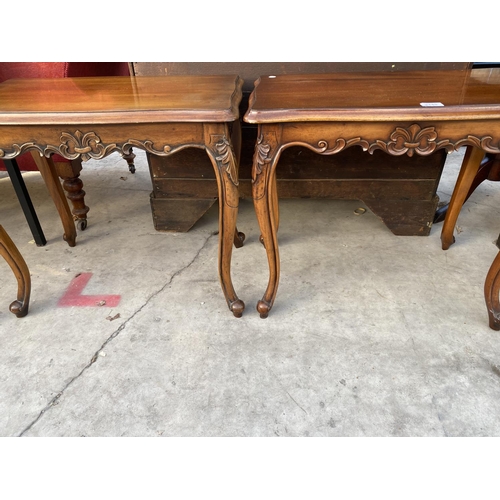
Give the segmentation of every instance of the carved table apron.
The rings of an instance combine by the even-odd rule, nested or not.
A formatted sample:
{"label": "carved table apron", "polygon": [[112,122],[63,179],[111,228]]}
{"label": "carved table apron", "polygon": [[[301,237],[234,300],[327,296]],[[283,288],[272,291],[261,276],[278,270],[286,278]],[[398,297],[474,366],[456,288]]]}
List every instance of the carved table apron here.
{"label": "carved table apron", "polygon": [[0,85],[0,159],[12,159],[28,150],[36,150],[47,157],[56,153],[68,159],[101,159],[114,152],[129,154],[133,148],[139,148],[156,155],[167,156],[189,147],[200,148],[206,151],[215,170],[220,198],[218,268],[221,286],[229,308],[236,317],[241,317],[245,304],[237,297],[231,280],[230,267],[238,207],[238,160],[231,137],[232,128],[238,129],[238,107],[241,97],[242,82],[238,76],[189,77],[168,78],[142,77],[82,78],[43,80],[11,80]]}
{"label": "carved table apron", "polygon": [[452,71],[447,77],[441,72],[411,72],[397,76],[390,73],[366,76],[360,75],[287,75],[275,77],[261,77],[256,83],[244,121],[258,124],[258,134],[253,163],[253,198],[261,233],[261,239],[266,249],[270,273],[267,289],[256,307],[262,318],[266,318],[273,305],[277,292],[280,270],[277,233],[279,224],[278,197],[276,186],[276,169],[281,152],[290,146],[304,146],[322,155],[332,155],[355,145],[372,154],[377,148],[391,155],[428,155],[440,149],[451,152],[467,145],[467,153],[448,209],[441,236],[443,249],[447,249],[454,242],[453,231],[460,209],[485,153],[500,153],[500,71],[489,69],[487,74],[474,70],[458,81],[453,81]]}

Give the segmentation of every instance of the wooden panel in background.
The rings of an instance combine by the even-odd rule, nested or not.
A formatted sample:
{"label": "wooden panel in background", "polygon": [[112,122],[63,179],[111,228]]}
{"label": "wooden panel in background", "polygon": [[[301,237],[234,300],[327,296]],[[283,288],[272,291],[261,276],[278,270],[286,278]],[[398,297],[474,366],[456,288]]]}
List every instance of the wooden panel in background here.
{"label": "wooden panel in background", "polygon": [[[305,148],[295,147],[283,151],[277,173],[280,198],[321,198],[362,200],[396,235],[429,235],[438,201],[436,193],[446,156],[443,150],[426,157],[389,156],[377,150],[373,156],[355,147],[329,157],[318,155]],[[216,201],[217,191],[212,165],[202,150],[186,150],[167,158],[148,156],[153,185],[151,200],[154,224],[157,230],[188,231]],[[132,73],[138,76],[192,74],[239,74],[244,80],[244,94],[240,110],[242,116],[248,105],[248,97],[254,82],[260,75],[302,73],[324,73],[344,71],[468,70],[472,64],[459,62],[447,63],[434,62],[406,63],[293,62],[209,63],[131,63]],[[240,197],[251,197],[251,167],[257,128],[243,122],[240,173]]]}

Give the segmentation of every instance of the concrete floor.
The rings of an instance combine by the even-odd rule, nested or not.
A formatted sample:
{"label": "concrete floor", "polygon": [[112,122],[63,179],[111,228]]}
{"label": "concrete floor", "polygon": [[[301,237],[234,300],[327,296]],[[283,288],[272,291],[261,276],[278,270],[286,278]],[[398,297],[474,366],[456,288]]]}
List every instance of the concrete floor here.
{"label": "concrete floor", "polygon": [[[48,241],[45,247],[36,247],[6,173],[0,173],[1,222],[24,256],[32,274],[32,296],[29,315],[19,320],[7,310],[16,293],[16,280],[5,262],[0,260],[0,436],[499,436],[500,428],[500,333],[489,329],[482,287],[489,267],[498,250],[494,244],[500,230],[500,188],[494,183],[484,182],[467,203],[459,218],[455,244],[446,252],[440,248],[441,223],[434,225],[429,237],[396,237],[368,210],[363,216],[354,215],[360,201],[283,200],[280,205],[281,281],[275,305],[268,319],[262,321],[254,307],[267,285],[268,267],[251,201],[241,201],[238,228],[247,235],[244,247],[233,252],[233,281],[238,294],[247,305],[243,318],[235,319],[227,308],[217,278],[217,205],[187,234],[160,233],[154,230],[149,201],[151,186],[145,155],[137,150],[137,174],[131,175],[120,156],[85,163],[83,173],[90,226],[78,235],[77,247],[71,248],[63,241],[60,220],[38,172],[23,174]],[[85,296],[89,305],[62,306],[58,303],[77,275],[90,278],[83,295],[117,295],[102,305]],[[438,194],[448,201],[457,176],[461,153],[449,155]]]}

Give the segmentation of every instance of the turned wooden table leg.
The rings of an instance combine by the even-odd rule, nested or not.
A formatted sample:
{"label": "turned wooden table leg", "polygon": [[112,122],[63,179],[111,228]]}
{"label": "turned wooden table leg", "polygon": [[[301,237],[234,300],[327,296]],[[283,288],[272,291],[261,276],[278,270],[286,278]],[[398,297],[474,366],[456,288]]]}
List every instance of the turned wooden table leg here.
{"label": "turned wooden table leg", "polygon": [[71,248],[76,245],[76,239],[77,233],[72,215],[58,176],[55,165],[52,159],[41,156],[37,151],[32,151],[31,154],[42,176],[53,201],[59,214],[64,230],[63,238]]}
{"label": "turned wooden table leg", "polygon": [[135,163],[134,165],[134,160],[136,156],[131,149],[129,153],[127,154],[122,154],[122,156],[127,162],[129,170],[132,174],[136,172]]}
{"label": "turned wooden table leg", "polygon": [[0,253],[11,268],[18,282],[17,300],[13,301],[8,309],[19,318],[27,315],[29,307],[29,302],[31,290],[31,281],[28,267],[24,259],[4,228],[0,225]]}
{"label": "turned wooden table leg", "polygon": [[275,299],[279,283],[280,265],[277,234],[279,219],[277,185],[275,172],[280,153],[276,140],[276,134],[261,134],[259,129],[259,136],[254,155],[252,171],[252,191],[255,210],[261,233],[261,240],[266,250],[269,268],[269,278],[268,285],[263,297],[256,305],[261,318],[267,318]]}
{"label": "turned wooden table leg", "polygon": [[236,244],[237,235],[236,224],[239,203],[238,176],[238,167],[230,139],[227,124],[206,124],[204,128],[205,132],[205,147],[208,155],[213,165],[217,181],[219,201],[219,244],[218,269],[221,286],[229,308],[233,313],[235,317],[241,317],[245,307],[244,302],[238,298],[233,286],[231,276],[231,261],[233,244]]}
{"label": "turned wooden table leg", "polygon": [[73,207],[72,212],[77,225],[78,229],[83,230],[87,228],[87,214],[90,208],[85,205],[84,198],[86,193],[83,189],[83,183],[79,177],[82,169],[80,158],[69,162],[55,162],[55,167],[59,176],[63,181],[63,188],[67,193],[67,197],[71,202]]}
{"label": "turned wooden table leg", "polygon": [[446,250],[454,243],[455,239],[453,233],[460,211],[470,190],[485,154],[484,150],[468,145],[461,168],[449,205],[444,222],[441,235],[442,249]]}
{"label": "turned wooden table leg", "polygon": [[489,320],[489,327],[495,330],[500,330],[500,296],[499,298],[500,290],[500,251],[495,258],[487,274],[484,287],[484,294]]}

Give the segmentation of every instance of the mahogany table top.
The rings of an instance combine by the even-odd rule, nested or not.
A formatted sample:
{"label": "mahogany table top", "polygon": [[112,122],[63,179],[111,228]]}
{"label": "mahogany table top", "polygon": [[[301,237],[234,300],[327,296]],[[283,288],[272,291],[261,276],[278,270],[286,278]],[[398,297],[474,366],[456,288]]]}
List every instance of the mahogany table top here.
{"label": "mahogany table top", "polygon": [[500,68],[466,70],[378,72],[263,76],[257,81],[250,98],[250,107],[243,119],[249,123],[264,123],[310,121],[393,121],[430,119],[435,120],[447,120],[500,118]]}
{"label": "mahogany table top", "polygon": [[207,75],[185,76],[132,77],[95,77],[40,79],[13,79],[0,84],[0,125],[34,124],[111,123],[152,123],[181,121],[186,122],[231,122],[239,117],[239,104],[241,97],[242,80],[236,75],[214,76]]}

